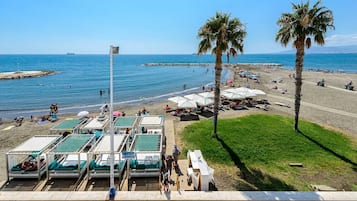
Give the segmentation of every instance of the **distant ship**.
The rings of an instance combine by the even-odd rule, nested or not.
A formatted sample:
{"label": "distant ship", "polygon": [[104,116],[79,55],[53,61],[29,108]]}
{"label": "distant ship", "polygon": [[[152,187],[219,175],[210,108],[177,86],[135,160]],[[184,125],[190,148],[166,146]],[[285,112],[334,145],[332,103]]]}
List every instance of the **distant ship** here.
{"label": "distant ship", "polygon": [[69,52],[65,55],[75,55],[75,53]]}

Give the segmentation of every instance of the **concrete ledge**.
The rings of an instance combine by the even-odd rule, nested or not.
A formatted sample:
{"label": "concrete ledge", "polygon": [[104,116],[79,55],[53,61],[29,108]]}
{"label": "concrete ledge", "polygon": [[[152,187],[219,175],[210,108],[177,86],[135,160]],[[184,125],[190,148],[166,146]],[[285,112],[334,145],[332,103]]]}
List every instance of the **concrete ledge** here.
{"label": "concrete ledge", "polygon": [[[176,191],[168,192],[148,191],[140,191],[138,192],[118,192],[114,200],[148,200],[150,201],[159,200],[228,200],[245,201],[249,200],[270,201],[323,201],[357,201],[357,192],[293,192],[259,191],[255,192],[249,191],[228,191],[210,192],[182,191],[180,192]],[[0,200],[20,200],[40,201],[47,200],[56,200],[60,201],[65,200],[71,201],[92,200],[94,201],[99,200],[108,200],[108,191],[100,191],[62,192],[58,191],[48,192],[18,192],[0,191]]]}

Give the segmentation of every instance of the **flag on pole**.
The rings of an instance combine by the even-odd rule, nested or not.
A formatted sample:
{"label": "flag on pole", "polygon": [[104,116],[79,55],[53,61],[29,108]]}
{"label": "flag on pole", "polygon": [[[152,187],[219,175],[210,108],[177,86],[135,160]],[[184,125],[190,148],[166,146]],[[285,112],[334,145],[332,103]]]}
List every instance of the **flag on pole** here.
{"label": "flag on pole", "polygon": [[119,46],[111,46],[111,50],[112,54],[119,54]]}

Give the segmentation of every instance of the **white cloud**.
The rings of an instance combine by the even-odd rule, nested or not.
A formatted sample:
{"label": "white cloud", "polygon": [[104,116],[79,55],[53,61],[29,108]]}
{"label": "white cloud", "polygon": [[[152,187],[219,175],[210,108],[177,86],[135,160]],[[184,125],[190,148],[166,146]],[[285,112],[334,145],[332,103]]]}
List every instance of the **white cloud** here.
{"label": "white cloud", "polygon": [[353,45],[357,45],[357,34],[335,34],[337,35],[332,35],[326,38],[325,39],[325,45],[328,46],[342,46]]}

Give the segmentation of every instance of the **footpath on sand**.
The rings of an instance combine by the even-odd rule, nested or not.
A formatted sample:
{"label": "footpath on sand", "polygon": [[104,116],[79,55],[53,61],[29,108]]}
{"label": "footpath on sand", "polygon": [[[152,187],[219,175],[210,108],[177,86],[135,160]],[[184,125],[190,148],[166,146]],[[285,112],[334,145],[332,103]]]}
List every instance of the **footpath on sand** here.
{"label": "footpath on sand", "polygon": [[[344,111],[331,108],[318,105],[302,101],[301,100],[301,105],[310,107],[321,110],[336,114],[347,116],[353,118],[357,118],[357,114]],[[269,94],[266,96],[273,98],[288,101],[293,103],[295,100],[290,98],[278,96],[276,95]]]}

